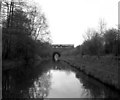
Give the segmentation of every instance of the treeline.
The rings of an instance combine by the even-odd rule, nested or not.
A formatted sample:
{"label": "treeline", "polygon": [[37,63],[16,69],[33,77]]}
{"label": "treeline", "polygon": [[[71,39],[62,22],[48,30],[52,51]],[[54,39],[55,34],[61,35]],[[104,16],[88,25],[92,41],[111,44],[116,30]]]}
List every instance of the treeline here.
{"label": "treeline", "polygon": [[36,57],[36,55],[40,55],[38,56],[43,57],[51,56],[50,52],[51,48],[51,44],[50,43],[51,39],[50,38],[50,34],[48,30],[48,25],[46,20],[45,15],[40,12],[39,11],[36,6],[32,6],[20,0],[21,1],[15,2],[11,1],[7,2],[2,2],[2,7],[1,11],[2,15],[2,59],[4,60],[23,59],[27,61]]}
{"label": "treeline", "polygon": [[109,29],[104,32],[105,33],[100,34],[99,32],[94,31],[90,32],[89,30],[90,34],[88,35],[87,33],[87,37],[88,37],[83,43],[83,44],[77,47],[76,53],[80,53],[82,55],[98,55],[96,56],[111,55],[116,56],[120,55],[120,41],[119,36],[120,32],[116,29],[112,28],[113,29]]}
{"label": "treeline", "polygon": [[84,36],[85,39],[83,43],[75,48],[75,50],[73,50],[72,55],[84,55],[99,56],[97,57],[101,56],[110,55],[115,56],[119,56],[120,54],[120,31],[117,29],[113,28],[109,29],[105,29],[104,23],[102,21],[100,24],[100,29],[99,31],[92,29],[88,29],[88,30]]}

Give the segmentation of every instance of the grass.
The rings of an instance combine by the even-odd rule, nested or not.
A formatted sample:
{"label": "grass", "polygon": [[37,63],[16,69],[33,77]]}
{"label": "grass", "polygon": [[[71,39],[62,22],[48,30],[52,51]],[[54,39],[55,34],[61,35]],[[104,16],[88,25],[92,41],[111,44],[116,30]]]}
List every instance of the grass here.
{"label": "grass", "polygon": [[27,63],[28,67],[30,65],[34,65],[35,66],[44,61],[46,61],[52,58],[48,57],[41,58],[40,56],[35,56],[35,58],[34,59],[30,59],[29,62],[27,62],[23,59],[19,59],[9,60],[11,59],[7,60],[3,60],[2,63],[2,69],[3,71],[15,68],[17,67],[26,66]]}
{"label": "grass", "polygon": [[97,79],[104,83],[114,87],[117,89],[120,89],[120,85],[118,83],[119,79],[118,78],[118,66],[120,62],[120,61],[114,59],[113,57],[109,56],[102,56],[99,58],[96,56],[87,56],[83,57],[79,56],[65,56],[61,58],[60,59],[65,61],[69,63],[71,65],[72,65],[78,69],[82,70],[82,71],[91,76],[92,76]]}

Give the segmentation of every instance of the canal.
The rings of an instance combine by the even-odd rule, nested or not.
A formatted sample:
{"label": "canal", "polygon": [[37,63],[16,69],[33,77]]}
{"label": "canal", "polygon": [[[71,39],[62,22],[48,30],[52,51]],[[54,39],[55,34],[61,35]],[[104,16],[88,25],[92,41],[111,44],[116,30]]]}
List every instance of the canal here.
{"label": "canal", "polygon": [[19,68],[13,69],[6,71],[3,72],[3,94],[3,98],[104,98],[119,97],[119,94],[114,90],[113,90],[99,82],[91,78],[83,73],[78,71],[72,67],[67,64],[63,62],[56,62],[48,61],[46,62],[45,62],[31,66],[22,66]]}

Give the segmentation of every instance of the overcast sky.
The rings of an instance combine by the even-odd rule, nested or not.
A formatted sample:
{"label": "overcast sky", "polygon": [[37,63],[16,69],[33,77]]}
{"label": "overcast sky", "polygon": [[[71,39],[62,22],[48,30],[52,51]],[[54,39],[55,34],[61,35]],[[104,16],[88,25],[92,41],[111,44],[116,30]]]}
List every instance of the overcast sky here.
{"label": "overcast sky", "polygon": [[45,15],[47,18],[49,26],[49,29],[51,33],[53,43],[56,44],[73,44],[78,45],[82,43],[84,39],[83,40],[83,35],[87,30],[89,28],[93,28],[98,29],[98,23],[100,18],[105,20],[105,21],[107,24],[107,28],[111,27],[115,27],[116,29],[118,22],[118,1],[120,0],[33,0],[36,1],[40,6],[40,7],[45,14]]}

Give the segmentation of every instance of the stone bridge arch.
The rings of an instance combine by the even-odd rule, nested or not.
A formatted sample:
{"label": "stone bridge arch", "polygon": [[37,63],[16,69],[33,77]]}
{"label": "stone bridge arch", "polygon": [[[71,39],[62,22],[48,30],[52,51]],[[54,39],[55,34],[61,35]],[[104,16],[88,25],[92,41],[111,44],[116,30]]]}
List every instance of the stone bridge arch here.
{"label": "stone bridge arch", "polygon": [[53,45],[52,46],[53,51],[52,56],[52,57],[54,61],[54,57],[57,53],[58,57],[62,56],[62,53],[67,50],[73,49],[74,47],[74,45],[72,44],[55,44]]}
{"label": "stone bridge arch", "polygon": [[52,58],[54,62],[55,60],[55,56],[57,55],[59,58],[61,56],[60,52],[55,51],[54,53],[53,51]]}

